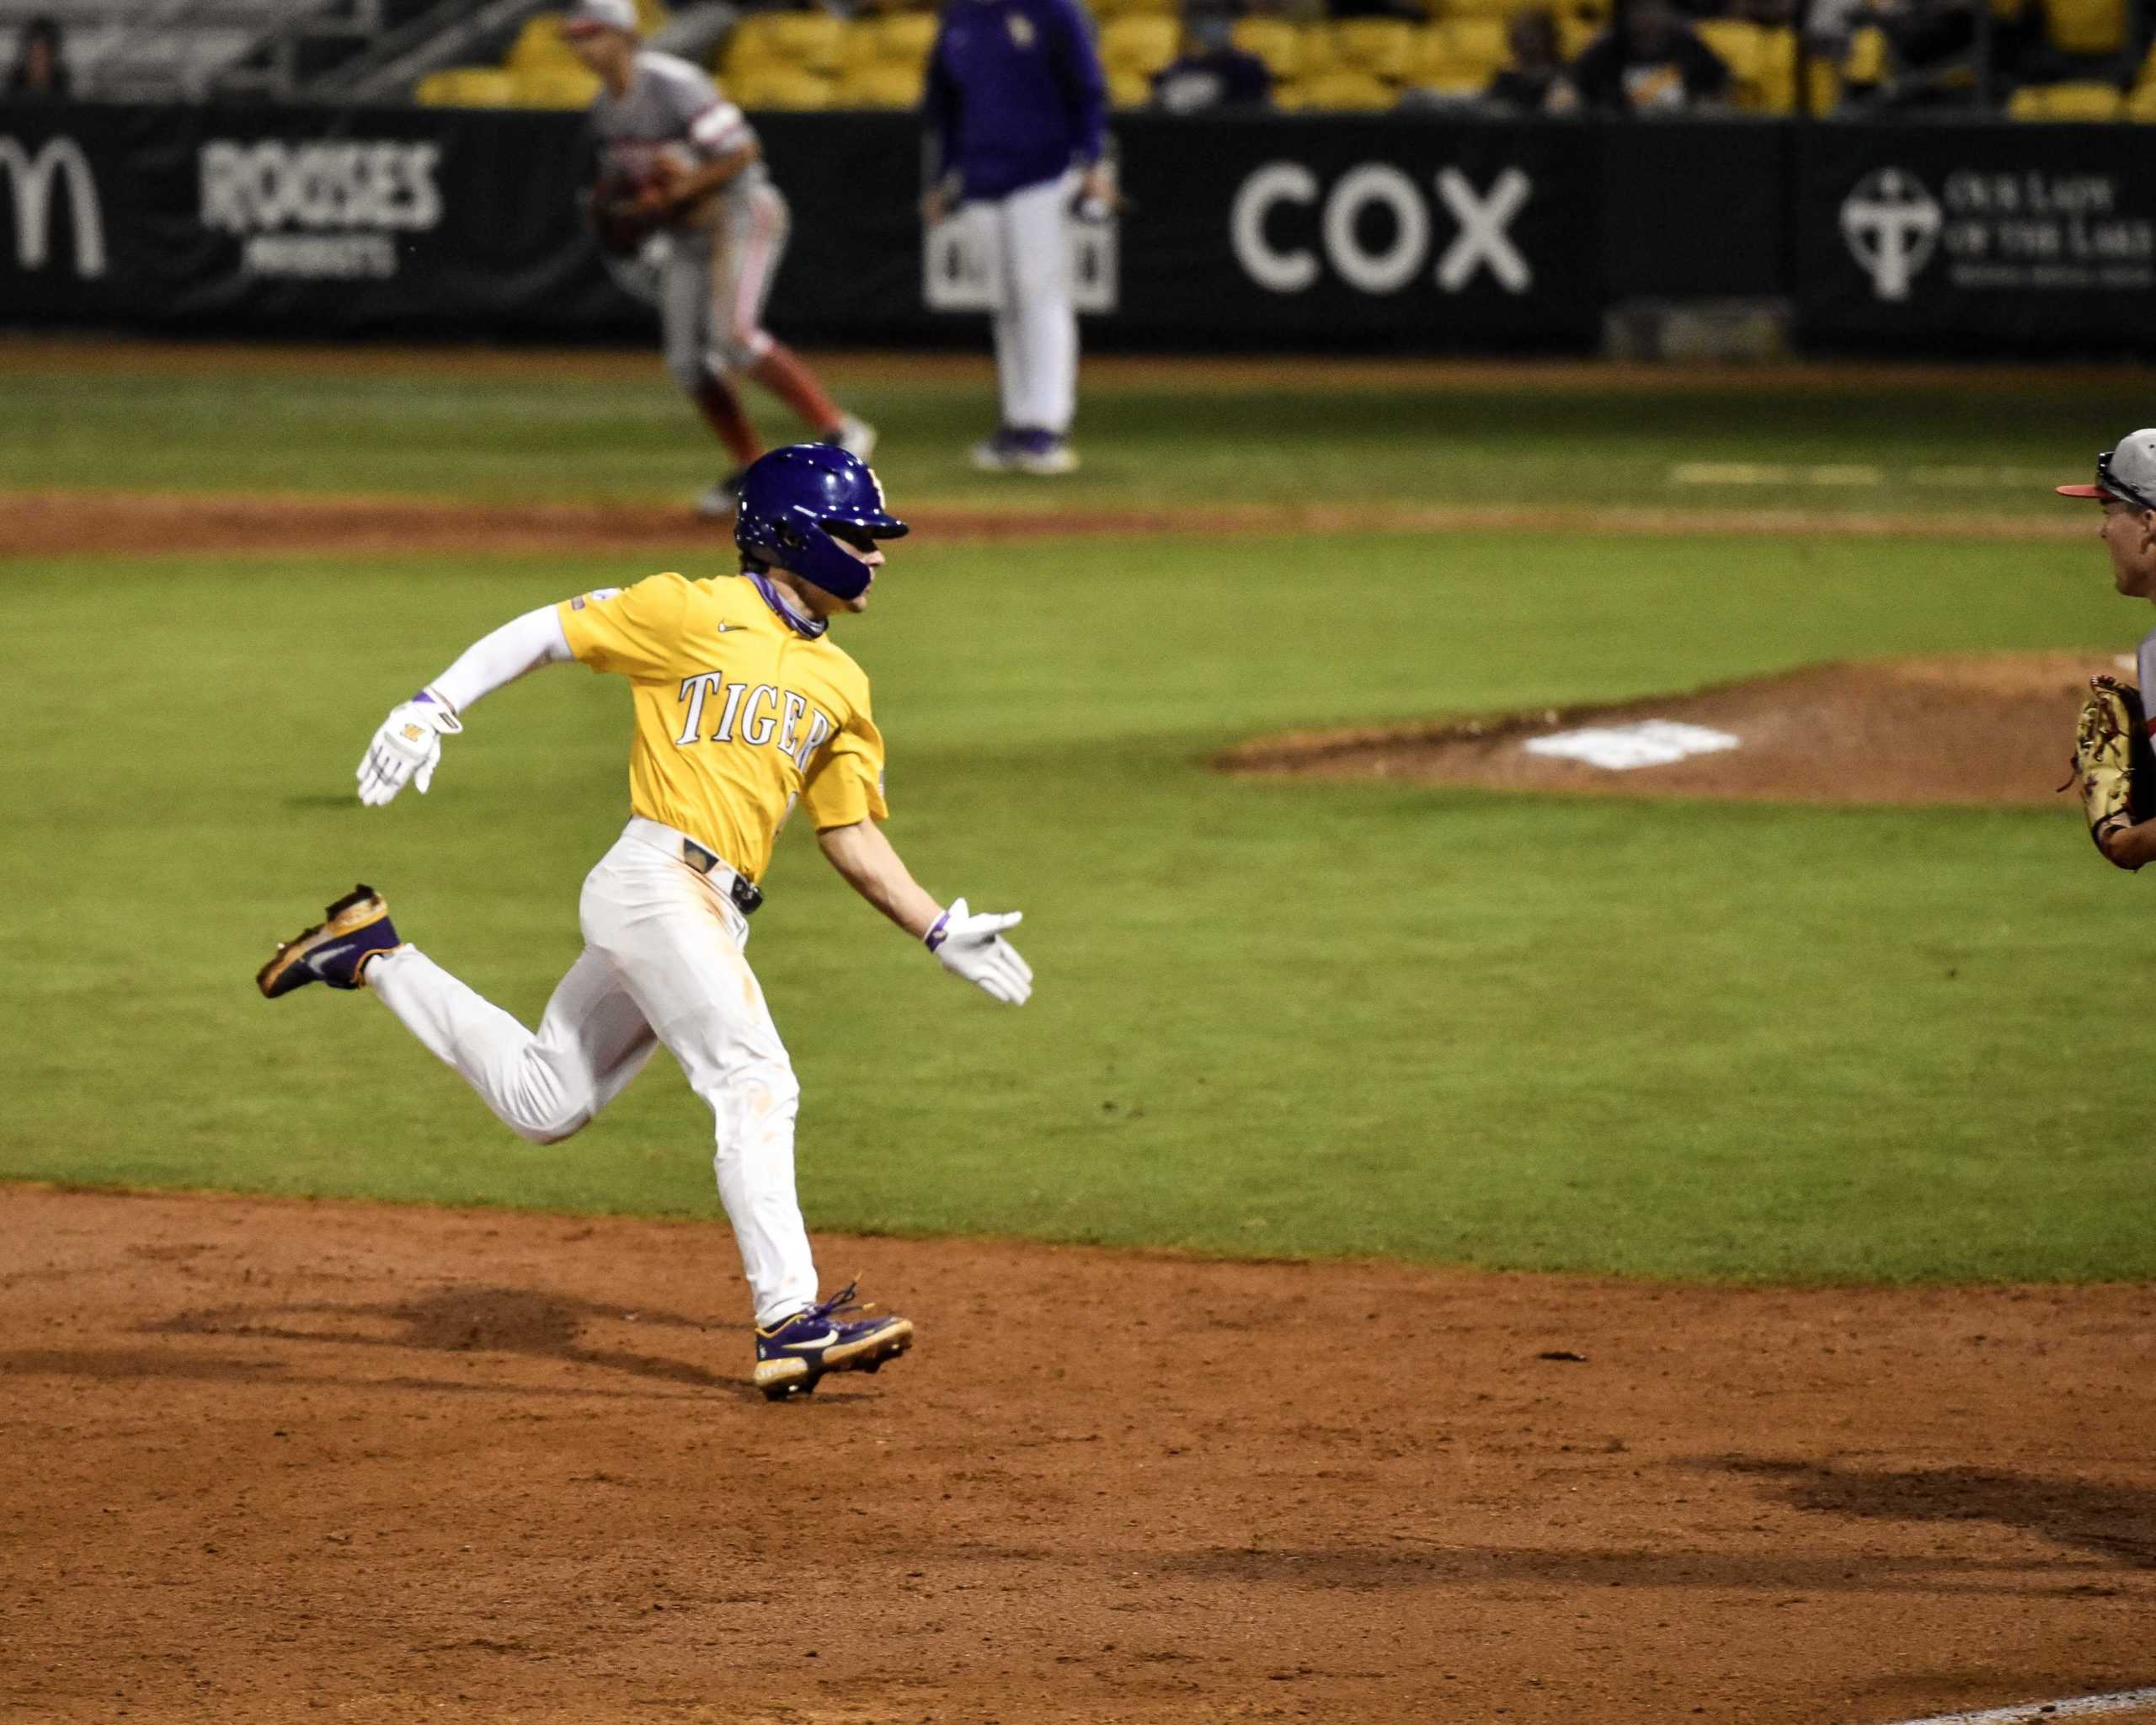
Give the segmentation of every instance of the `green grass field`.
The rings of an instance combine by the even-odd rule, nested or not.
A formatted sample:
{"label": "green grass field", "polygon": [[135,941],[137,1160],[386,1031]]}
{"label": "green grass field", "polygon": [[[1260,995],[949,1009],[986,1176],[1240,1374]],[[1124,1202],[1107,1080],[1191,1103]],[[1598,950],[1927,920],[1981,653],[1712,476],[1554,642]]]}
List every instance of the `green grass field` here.
{"label": "green grass field", "polygon": [[[2121,366],[2040,382],[2024,372],[1928,373],[1920,382],[1797,369],[1737,387],[1564,365],[1527,368],[1525,385],[1478,372],[1431,387],[1428,368],[1358,366],[1344,387],[1315,384],[1306,363],[1269,382],[1243,365],[1212,381],[1162,363],[1123,359],[1086,391],[1083,427],[1087,468],[1058,491],[1055,508],[1156,508],[1198,501],[1600,505],[2042,515],[2054,509],[2043,480],[2059,468],[2083,478],[2115,431],[2148,417],[2146,378]],[[471,364],[393,351],[375,366],[343,355],[316,368],[255,364],[221,370],[187,349],[177,366],[151,356],[83,369],[76,347],[18,340],[0,348],[0,473],[7,486],[418,493],[502,499],[679,497],[712,478],[714,451],[647,355],[609,355],[559,372],[491,351]],[[973,474],[961,457],[993,414],[984,372],[947,363],[861,360],[830,368],[848,402],[891,433],[877,463],[896,494],[969,505],[1013,504],[1010,486]],[[1796,467],[1744,483],[1714,483],[1712,469]]]}
{"label": "green grass field", "polygon": [[[1630,697],[1843,656],[2130,646],[2151,619],[2112,594],[2094,539],[2013,544],[1956,537],[1948,507],[2025,514],[2055,499],[1945,484],[1801,498],[1811,506],[1937,510],[1937,530],[1899,539],[1630,537],[1580,532],[908,542],[846,642],[875,676],[899,844],[931,889],[1023,910],[1036,1000],[1011,1013],[958,986],[847,894],[798,830],[786,836],[751,951],[803,1076],[802,1191],[817,1228],[1024,1235],[1257,1255],[1370,1253],[1476,1264],[1764,1279],[2139,1278],[2156,1273],[2140,1120],[2156,1106],[2156,1076],[2134,1060],[2092,1076],[2142,993],[2140,883],[2101,867],[2068,810],[1804,809],[1230,781],[1204,766],[1209,750],[1262,730]],[[544,1151],[511,1139],[373,1002],[312,990],[271,1007],[251,985],[268,946],[360,877],[388,891],[407,934],[527,1020],[575,953],[577,885],[625,817],[625,691],[573,667],[527,680],[480,708],[425,797],[370,812],[351,798],[351,769],[381,713],[492,624],[542,601],[647,572],[577,557],[73,557],[0,562],[0,697],[15,820],[0,857],[0,1041],[8,1052],[0,1176],[711,1215],[709,1116],[662,1061],[582,1137]],[[2075,478],[2137,414],[2132,388],[2034,401],[1981,377],[1881,399],[1810,384],[1657,394],[1596,386],[1187,388],[1138,377],[1088,393],[1086,478],[1022,500],[1069,510],[1300,495],[1334,500],[1742,505],[1751,494],[1670,487],[1673,464],[1743,460],[2029,469]],[[409,371],[166,366],[153,354],[83,376],[30,362],[0,377],[0,467],[8,486],[636,495],[692,485],[711,462],[654,371],[563,382]],[[956,460],[986,398],[979,376],[895,385],[865,362],[839,374],[885,430],[894,499],[1011,500]]]}

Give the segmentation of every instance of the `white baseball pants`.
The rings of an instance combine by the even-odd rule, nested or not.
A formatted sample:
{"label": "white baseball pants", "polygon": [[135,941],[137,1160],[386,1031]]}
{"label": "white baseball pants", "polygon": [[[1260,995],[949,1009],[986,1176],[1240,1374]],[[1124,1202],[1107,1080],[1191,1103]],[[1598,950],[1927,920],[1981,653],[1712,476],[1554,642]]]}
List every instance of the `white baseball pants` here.
{"label": "white baseball pants", "polygon": [[764,327],[766,307],[790,235],[790,211],[776,188],[763,184],[723,200],[709,227],[675,232],[659,275],[659,301],[665,363],[680,387],[693,395],[707,376],[750,369],[771,350],[772,339]]}
{"label": "white baseball pants", "polygon": [[815,1301],[817,1274],[796,1194],[793,1140],[799,1087],[744,953],[747,921],[713,882],[681,862],[680,833],[638,817],[586,878],[579,910],[586,948],[556,988],[536,1034],[409,945],[370,963],[367,985],[418,1039],[459,1073],[504,1123],[533,1143],[552,1144],[579,1130],[638,1074],[658,1044],[667,1047],[716,1118],[718,1190],[738,1242],[759,1325],[767,1327]]}
{"label": "white baseball pants", "polygon": [[1070,274],[1069,204],[1075,186],[1075,177],[1069,175],[996,199],[967,205],[967,220],[991,225],[988,255],[999,260],[993,327],[1002,424],[1065,435],[1075,415],[1078,332]]}

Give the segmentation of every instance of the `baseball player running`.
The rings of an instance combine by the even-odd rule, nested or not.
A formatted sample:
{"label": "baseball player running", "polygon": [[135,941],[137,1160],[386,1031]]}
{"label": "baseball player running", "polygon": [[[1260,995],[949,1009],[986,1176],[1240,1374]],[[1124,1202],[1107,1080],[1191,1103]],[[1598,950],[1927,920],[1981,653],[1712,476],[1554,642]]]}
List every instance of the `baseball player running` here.
{"label": "baseball player running", "polygon": [[1060,475],[1078,466],[1067,437],[1075,413],[1078,337],[1065,231],[1075,206],[1103,212],[1117,200],[1113,175],[1104,159],[1106,83],[1085,16],[1074,0],[951,0],[930,54],[923,104],[933,165],[921,216],[931,227],[958,207],[997,264],[993,327],[1001,408],[998,431],[972,450],[974,465],[983,471]]}
{"label": "baseball player running", "polygon": [[658,296],[666,364],[677,383],[696,403],[736,466],[699,499],[699,515],[721,518],[735,508],[742,471],[760,449],[732,379],[745,373],[782,399],[822,441],[867,460],[877,440],[872,426],[841,409],[798,357],[764,328],[765,307],[789,234],[789,211],[762,160],[759,141],[739,107],[723,99],[709,77],[686,60],[639,47],[633,0],[574,0],[560,27],[580,61],[602,81],[590,112],[601,149],[600,181],[638,187],[638,209],[662,237]]}
{"label": "baseball player running", "polygon": [[742,576],[691,580],[670,572],[531,611],[488,635],[384,720],[357,771],[361,801],[382,806],[410,782],[426,793],[442,748],[478,700],[537,667],[573,660],[630,679],[634,716],[628,826],[586,879],[579,910],[585,948],[554,991],[536,1035],[398,937],[382,896],[365,884],[329,906],[325,921],[280,946],[257,980],[272,999],[318,980],[337,989],[368,989],[521,1137],[549,1145],[584,1128],[664,1044],[716,1115],[718,1184],[755,1300],[757,1385],[771,1400],[811,1391],[826,1372],[876,1369],[911,1344],[911,1322],[854,1306],[852,1286],[823,1300],[795,1190],[793,1138],[799,1087],[743,950],[776,835],[798,798],[808,805],[825,857],[857,893],[925,946],[947,969],[1010,1006],[1029,998],[1032,970],[1003,937],[1021,915],[973,913],[963,897],[942,906],[917,884],[882,831],[883,750],[863,671],[826,633],[835,616],[866,610],[887,540],[905,535],[868,467],[847,453],[817,444],[768,453],[745,472],[735,531]]}

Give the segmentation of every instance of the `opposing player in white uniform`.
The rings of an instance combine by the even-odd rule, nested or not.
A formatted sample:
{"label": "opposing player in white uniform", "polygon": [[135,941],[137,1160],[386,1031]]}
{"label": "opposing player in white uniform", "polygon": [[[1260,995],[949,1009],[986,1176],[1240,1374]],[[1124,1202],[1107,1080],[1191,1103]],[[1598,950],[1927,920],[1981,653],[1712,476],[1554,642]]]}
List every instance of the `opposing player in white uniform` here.
{"label": "opposing player in white uniform", "polygon": [[743,951],[776,835],[798,799],[808,808],[824,855],[853,888],[958,975],[1006,1004],[1025,1002],[1032,971],[1002,936],[1020,915],[971,914],[963,897],[944,907],[917,884],[882,831],[883,743],[873,719],[866,675],[825,633],[834,616],[865,609],[885,541],[905,534],[867,467],[845,452],[812,444],[772,451],[746,473],[736,531],[742,577],[693,580],[670,573],[529,612],[483,638],[383,723],[358,769],[361,800],[387,804],[409,780],[426,792],[442,745],[481,697],[538,666],[576,660],[631,680],[635,722],[627,829],[585,879],[579,910],[585,949],[555,991],[536,1035],[398,937],[381,895],[365,885],[330,906],[325,921],[280,946],[257,981],[273,999],[311,982],[371,990],[423,1044],[460,1073],[505,1124],[534,1143],[553,1143],[581,1130],[664,1044],[716,1117],[718,1188],[742,1253],[757,1325],[756,1384],[774,1399],[810,1390],[826,1371],[874,1369],[911,1343],[906,1319],[852,1316],[851,1287],[823,1300],[795,1190],[793,1138],[799,1087]]}
{"label": "opposing player in white uniform", "polygon": [[759,141],[739,107],[723,98],[710,77],[688,61],[639,47],[633,0],[578,0],[563,16],[562,31],[583,63],[602,80],[590,116],[602,152],[601,173],[643,187],[648,215],[659,222],[659,306],[667,366],[734,457],[734,468],[703,494],[698,513],[717,518],[734,511],[741,473],[761,448],[733,382],[750,377],[794,409],[811,434],[866,460],[873,453],[876,433],[865,422],[841,410],[801,359],[764,328],[765,308],[789,235],[789,209],[763,163]]}
{"label": "opposing player in white uniform", "polygon": [[[2100,456],[2094,483],[2057,486],[2058,494],[2098,499],[2104,509],[2099,535],[2111,558],[2116,589],[2123,595],[2156,603],[2156,428],[2138,430]],[[2096,836],[2103,856],[2120,868],[2135,871],[2156,859],[2156,820],[2115,826]],[[2156,629],[2140,642],[2137,655],[2137,681],[2144,703],[2156,692]]]}

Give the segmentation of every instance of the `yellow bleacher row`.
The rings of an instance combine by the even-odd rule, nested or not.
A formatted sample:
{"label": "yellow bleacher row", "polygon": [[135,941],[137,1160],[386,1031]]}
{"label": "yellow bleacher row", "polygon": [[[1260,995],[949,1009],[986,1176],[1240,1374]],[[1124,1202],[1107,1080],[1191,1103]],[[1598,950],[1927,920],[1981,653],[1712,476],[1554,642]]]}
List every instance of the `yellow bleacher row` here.
{"label": "yellow bleacher row", "polygon": [[[1435,23],[1418,24],[1396,19],[1361,19],[1299,25],[1270,18],[1245,18],[1234,27],[1238,43],[1265,61],[1274,75],[1276,103],[1285,109],[1375,110],[1391,107],[1408,87],[1464,97],[1479,93],[1508,60],[1508,19],[1499,13],[1454,13]],[[1700,26],[1700,35],[1731,65],[1739,106],[1766,112],[1790,112],[1795,108],[1796,45],[1794,32],[1736,20],[1716,20]],[[1102,28],[1102,53],[1113,94],[1123,104],[1144,100],[1145,84],[1159,65],[1160,40],[1125,42],[1139,24],[1171,21],[1126,16],[1110,19]],[[1559,17],[1560,47],[1567,58],[1582,51],[1600,25],[1593,19],[1570,13]]]}
{"label": "yellow bleacher row", "polygon": [[[900,12],[851,22],[819,11],[751,13],[731,34],[718,70],[731,98],[750,108],[910,107],[920,100],[923,68],[937,24],[933,12]],[[589,105],[598,81],[578,62],[559,30],[560,14],[546,12],[526,20],[501,66],[454,67],[428,75],[414,88],[418,101],[437,105],[579,108]],[[665,20],[664,9],[653,0],[638,0],[647,35]]]}
{"label": "yellow bleacher row", "polygon": [[[1235,38],[1273,72],[1276,103],[1283,109],[1378,111],[1395,105],[1406,88],[1472,95],[1506,62],[1508,15],[1522,0],[1442,0],[1445,16],[1428,24],[1387,17],[1305,24],[1264,15],[1237,20]],[[909,108],[919,103],[925,62],[937,26],[933,12],[902,10],[849,21],[820,11],[751,13],[732,31],[716,68],[730,98],[751,109]],[[450,68],[423,78],[414,93],[419,101],[440,105],[584,108],[596,91],[596,81],[577,62],[560,33],[558,13],[528,19],[501,67]],[[1148,100],[1152,77],[1177,55],[1182,34],[1175,0],[1094,0],[1102,61],[1114,104],[1132,107]],[[1768,115],[1796,110],[1798,54],[1794,31],[1736,19],[1710,19],[1696,26],[1701,37],[1731,68],[1737,107]],[[2102,83],[2031,87],[2014,93],[2008,112],[2017,120],[2156,120],[2156,49],[2131,96]],[[2065,25],[2095,41],[2123,24],[2123,0],[2065,0]],[[1867,83],[1883,69],[1883,39],[1873,29],[1859,32],[1840,76]],[[1560,15],[1562,51],[1575,56],[1599,25],[1576,12]],[[1835,67],[1813,63],[1812,109],[1831,108],[1840,83]],[[665,21],[659,0],[638,0],[647,31]],[[1992,0],[2002,10],[2023,0]]]}
{"label": "yellow bleacher row", "polygon": [[[1505,19],[1495,12],[1420,26],[1394,19],[1300,24],[1260,16],[1238,21],[1236,40],[1272,68],[1283,107],[1389,108],[1408,83],[1468,92],[1480,88],[1506,58]],[[930,12],[908,10],[846,21],[821,11],[750,13],[734,30],[716,68],[729,96],[750,109],[902,108],[916,105],[937,19]],[[430,74],[415,89],[419,101],[439,105],[582,108],[590,102],[597,81],[577,62],[558,30],[559,15],[544,13],[526,22],[501,67],[456,67]],[[1158,0],[1105,0],[1124,7],[1101,21],[1100,49],[1113,102],[1127,107],[1146,101],[1152,76],[1175,58],[1180,45],[1179,19]],[[1730,32],[1733,58],[1761,67],[1772,91],[1774,67],[1794,56],[1755,42],[1756,27],[1741,24]],[[1566,48],[1575,52],[1594,27],[1582,20],[1567,19]]]}
{"label": "yellow bleacher row", "polygon": [[[414,99],[424,104],[462,107],[585,108],[596,93],[599,82],[577,60],[560,31],[561,13],[550,12],[535,15],[524,24],[500,67],[456,67],[428,74],[415,85]],[[637,0],[639,27],[647,35],[664,26],[670,16],[659,0]]]}

